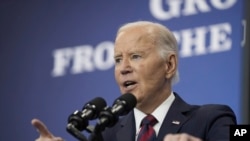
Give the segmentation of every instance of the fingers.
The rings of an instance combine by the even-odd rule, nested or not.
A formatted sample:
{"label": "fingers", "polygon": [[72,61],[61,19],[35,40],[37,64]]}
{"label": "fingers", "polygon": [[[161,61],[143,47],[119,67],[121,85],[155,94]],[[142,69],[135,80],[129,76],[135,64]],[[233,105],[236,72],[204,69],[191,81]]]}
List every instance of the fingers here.
{"label": "fingers", "polygon": [[65,141],[60,137],[55,137],[54,140],[57,141]]}
{"label": "fingers", "polygon": [[40,135],[40,137],[43,137],[52,138],[53,136],[52,132],[51,134],[50,132],[47,128],[45,124],[41,121],[38,119],[32,119],[31,124],[36,128]]}
{"label": "fingers", "polygon": [[164,141],[202,141],[202,140],[198,138],[185,133],[180,133],[182,134],[169,134],[165,136]]}

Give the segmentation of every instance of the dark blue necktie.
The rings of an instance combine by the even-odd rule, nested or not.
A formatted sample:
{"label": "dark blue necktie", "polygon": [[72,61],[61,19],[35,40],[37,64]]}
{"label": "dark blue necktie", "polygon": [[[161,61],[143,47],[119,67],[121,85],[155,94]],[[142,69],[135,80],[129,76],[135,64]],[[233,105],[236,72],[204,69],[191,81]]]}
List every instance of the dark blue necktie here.
{"label": "dark blue necktie", "polygon": [[142,120],[141,125],[141,129],[138,135],[137,141],[154,141],[156,138],[156,134],[153,128],[154,125],[158,122],[156,118],[155,117],[151,115],[148,115]]}

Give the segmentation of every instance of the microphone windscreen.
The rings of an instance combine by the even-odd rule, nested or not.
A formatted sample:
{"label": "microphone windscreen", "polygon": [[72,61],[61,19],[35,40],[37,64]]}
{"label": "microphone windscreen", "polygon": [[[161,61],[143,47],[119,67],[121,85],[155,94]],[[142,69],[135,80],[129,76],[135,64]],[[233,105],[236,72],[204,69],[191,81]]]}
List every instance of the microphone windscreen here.
{"label": "microphone windscreen", "polygon": [[102,98],[101,97],[97,97],[87,103],[83,108],[84,109],[88,106],[86,105],[90,106],[89,105],[93,106],[93,107],[97,113],[98,113],[103,110],[103,108],[107,106],[107,105],[106,101]]}
{"label": "microphone windscreen", "polygon": [[[131,110],[135,107],[137,103],[137,99],[136,98],[133,94],[129,93],[124,93],[126,94],[123,94],[118,98],[117,99],[115,102],[120,101],[123,102],[124,102],[125,108],[127,112]],[[113,103],[115,104],[117,103]]]}

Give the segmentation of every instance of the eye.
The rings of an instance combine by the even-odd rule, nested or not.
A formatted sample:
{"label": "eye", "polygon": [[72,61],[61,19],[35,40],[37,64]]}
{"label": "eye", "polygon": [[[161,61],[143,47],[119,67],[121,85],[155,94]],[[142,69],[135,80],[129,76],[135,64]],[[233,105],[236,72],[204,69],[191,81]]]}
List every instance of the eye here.
{"label": "eye", "polygon": [[136,60],[141,58],[141,56],[137,54],[133,54],[131,58]]}
{"label": "eye", "polygon": [[121,62],[121,58],[115,58],[115,64],[119,64]]}

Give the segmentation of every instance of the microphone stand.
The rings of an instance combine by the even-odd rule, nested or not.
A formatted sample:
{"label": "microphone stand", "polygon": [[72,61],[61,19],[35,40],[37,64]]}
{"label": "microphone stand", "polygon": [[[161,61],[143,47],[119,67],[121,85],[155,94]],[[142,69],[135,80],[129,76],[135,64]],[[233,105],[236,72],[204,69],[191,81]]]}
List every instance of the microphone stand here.
{"label": "microphone stand", "polygon": [[69,133],[78,139],[80,140],[78,141],[88,141],[86,137],[82,134],[81,133],[73,124],[67,124],[67,127],[66,128]]}
{"label": "microphone stand", "polygon": [[89,141],[103,141],[103,137],[101,133],[102,133],[103,130],[101,130],[102,127],[97,124],[95,127],[95,129],[91,134],[89,138]]}
{"label": "microphone stand", "polygon": [[99,120],[98,120],[96,125],[90,136],[89,140],[92,141],[103,141],[103,137],[101,133],[105,130],[106,127],[110,127],[114,126],[117,122],[118,120],[118,116],[113,114],[110,107],[108,107],[103,111],[101,112],[99,116]]}
{"label": "microphone stand", "polygon": [[104,129],[105,128],[101,125],[98,124],[94,127],[96,128],[89,127],[88,126],[86,130],[90,133],[91,133],[90,138],[89,136],[89,140],[80,132],[82,131],[80,131],[72,124],[68,124],[66,129],[67,129],[68,132],[80,141],[103,141],[103,138],[101,133]]}
{"label": "microphone stand", "polygon": [[88,141],[86,137],[82,134],[81,135],[81,131],[87,127],[88,125],[88,121],[87,121],[83,119],[82,119],[81,115],[83,114],[82,111],[79,111],[77,110],[68,117],[68,123],[66,127],[66,129],[68,132],[79,140],[82,141]]}

